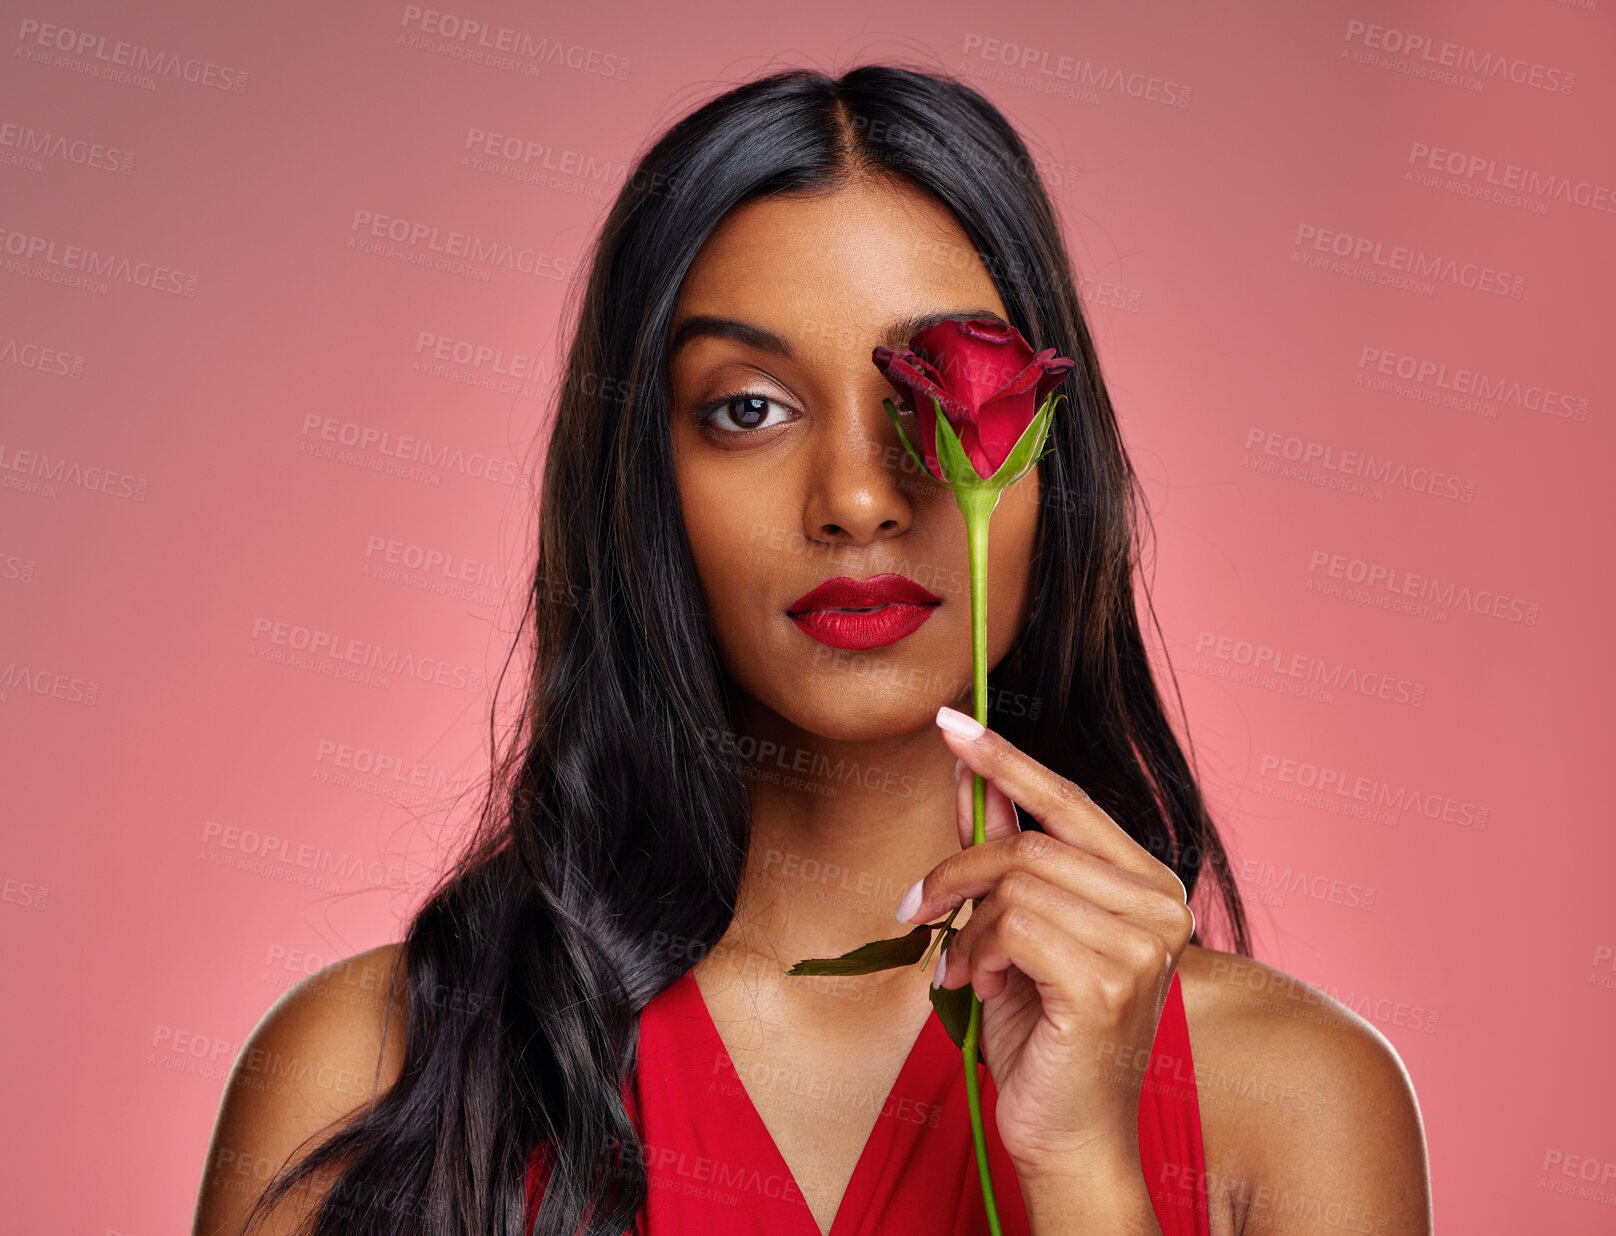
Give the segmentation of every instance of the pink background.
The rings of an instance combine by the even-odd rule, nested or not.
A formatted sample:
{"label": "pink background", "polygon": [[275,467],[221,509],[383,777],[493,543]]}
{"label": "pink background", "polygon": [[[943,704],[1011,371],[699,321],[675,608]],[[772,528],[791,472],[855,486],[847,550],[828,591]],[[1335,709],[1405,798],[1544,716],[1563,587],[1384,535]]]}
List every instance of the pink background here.
{"label": "pink background", "polygon": [[[214,1113],[233,1054],[276,994],[319,965],[394,938],[464,811],[451,798],[486,768],[486,713],[531,558],[530,485],[561,344],[557,326],[568,279],[633,158],[668,123],[725,87],[777,67],[913,60],[970,75],[1028,138],[1062,215],[1114,400],[1156,516],[1155,592],[1212,801],[1232,846],[1264,959],[1342,999],[1380,1027],[1412,1073],[1427,1125],[1437,1218],[1446,1231],[1594,1233],[1616,1229],[1611,1041],[1616,1016],[1616,926],[1597,888],[1616,864],[1608,806],[1594,785],[1611,679],[1595,618],[1610,597],[1616,34],[1605,3],[1267,5],[821,3],[766,17],[756,4],[710,4],[698,30],[660,5],[535,6],[479,0],[438,12],[551,40],[575,60],[478,62],[408,5],[8,4],[0,38],[0,735],[5,821],[0,858],[7,1114],[0,1180],[11,1230],[146,1235],[187,1229]],[[372,241],[357,212],[480,236],[538,254],[536,274],[491,264],[444,272],[429,246]],[[361,641],[417,667],[369,681],[307,640]],[[119,40],[198,72],[112,75]],[[409,476],[391,445],[404,434],[460,453]],[[1502,72],[1433,76],[1444,43]],[[476,154],[476,132],[515,138],[527,157]],[[112,274],[86,276],[73,246],[120,260]],[[1399,246],[1439,267],[1398,284]]]}

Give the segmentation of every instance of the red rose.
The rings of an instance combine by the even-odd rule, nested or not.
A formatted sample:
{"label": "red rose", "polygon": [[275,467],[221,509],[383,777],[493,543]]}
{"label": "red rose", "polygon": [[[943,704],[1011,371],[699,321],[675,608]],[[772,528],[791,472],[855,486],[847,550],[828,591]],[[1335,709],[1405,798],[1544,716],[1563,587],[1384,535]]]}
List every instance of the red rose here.
{"label": "red rose", "polygon": [[1033,420],[1046,395],[1075,367],[1075,360],[1056,356],[1053,347],[1035,353],[1015,327],[986,319],[948,319],[919,333],[898,353],[883,345],[875,347],[871,359],[900,394],[899,406],[917,412],[927,471],[947,483],[937,455],[935,398],[980,478],[987,479],[997,472]]}

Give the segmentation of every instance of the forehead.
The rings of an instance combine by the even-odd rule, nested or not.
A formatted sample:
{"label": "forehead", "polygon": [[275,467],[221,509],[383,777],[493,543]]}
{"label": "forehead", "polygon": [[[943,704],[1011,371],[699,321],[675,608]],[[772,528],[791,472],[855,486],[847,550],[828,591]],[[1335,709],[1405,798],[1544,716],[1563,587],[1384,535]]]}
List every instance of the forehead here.
{"label": "forehead", "polygon": [[914,186],[881,182],[858,182],[827,196],[759,199],[731,210],[704,244],[687,274],[675,308],[675,321],[693,314],[722,314],[760,323],[789,335],[839,335],[857,328],[876,329],[901,314],[958,304],[1004,309],[990,275],[970,239],[944,205]]}

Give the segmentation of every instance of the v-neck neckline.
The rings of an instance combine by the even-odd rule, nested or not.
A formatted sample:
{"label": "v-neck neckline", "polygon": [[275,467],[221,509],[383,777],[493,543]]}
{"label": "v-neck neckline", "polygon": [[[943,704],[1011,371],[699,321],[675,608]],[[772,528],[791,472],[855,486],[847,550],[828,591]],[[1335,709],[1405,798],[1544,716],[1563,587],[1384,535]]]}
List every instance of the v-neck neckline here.
{"label": "v-neck neckline", "polygon": [[872,1170],[871,1150],[882,1136],[891,1132],[882,1125],[895,1096],[900,1096],[923,1059],[934,1050],[931,1041],[934,1034],[947,1034],[933,1011],[929,1011],[886,1093],[863,1143],[827,1231],[822,1232],[796,1177],[745,1084],[707,1003],[692,968],[676,982],[690,984],[690,1001],[699,1009],[700,1024],[709,1034],[740,1089],[738,1100],[745,1109],[782,1173],[791,1181],[803,1222],[803,1236],[842,1236],[850,1219],[844,1220],[849,1199],[858,1191],[862,1177]]}

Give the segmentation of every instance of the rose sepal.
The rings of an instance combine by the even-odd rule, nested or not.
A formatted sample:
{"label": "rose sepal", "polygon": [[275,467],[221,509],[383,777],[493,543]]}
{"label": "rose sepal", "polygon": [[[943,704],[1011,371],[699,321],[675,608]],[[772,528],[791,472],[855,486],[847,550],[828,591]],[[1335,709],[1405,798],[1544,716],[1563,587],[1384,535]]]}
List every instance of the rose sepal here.
{"label": "rose sepal", "polygon": [[[989,490],[995,493],[1021,480],[1044,454],[1043,450],[1055,406],[1066,396],[1053,390],[1046,398],[1003,462],[990,478],[982,478],[976,469],[934,395],[936,453],[944,475],[940,480],[956,490],[969,489]],[[883,406],[906,452],[925,473],[933,475],[921,453],[910,440],[902,425],[899,413],[890,399],[883,399]]]}

